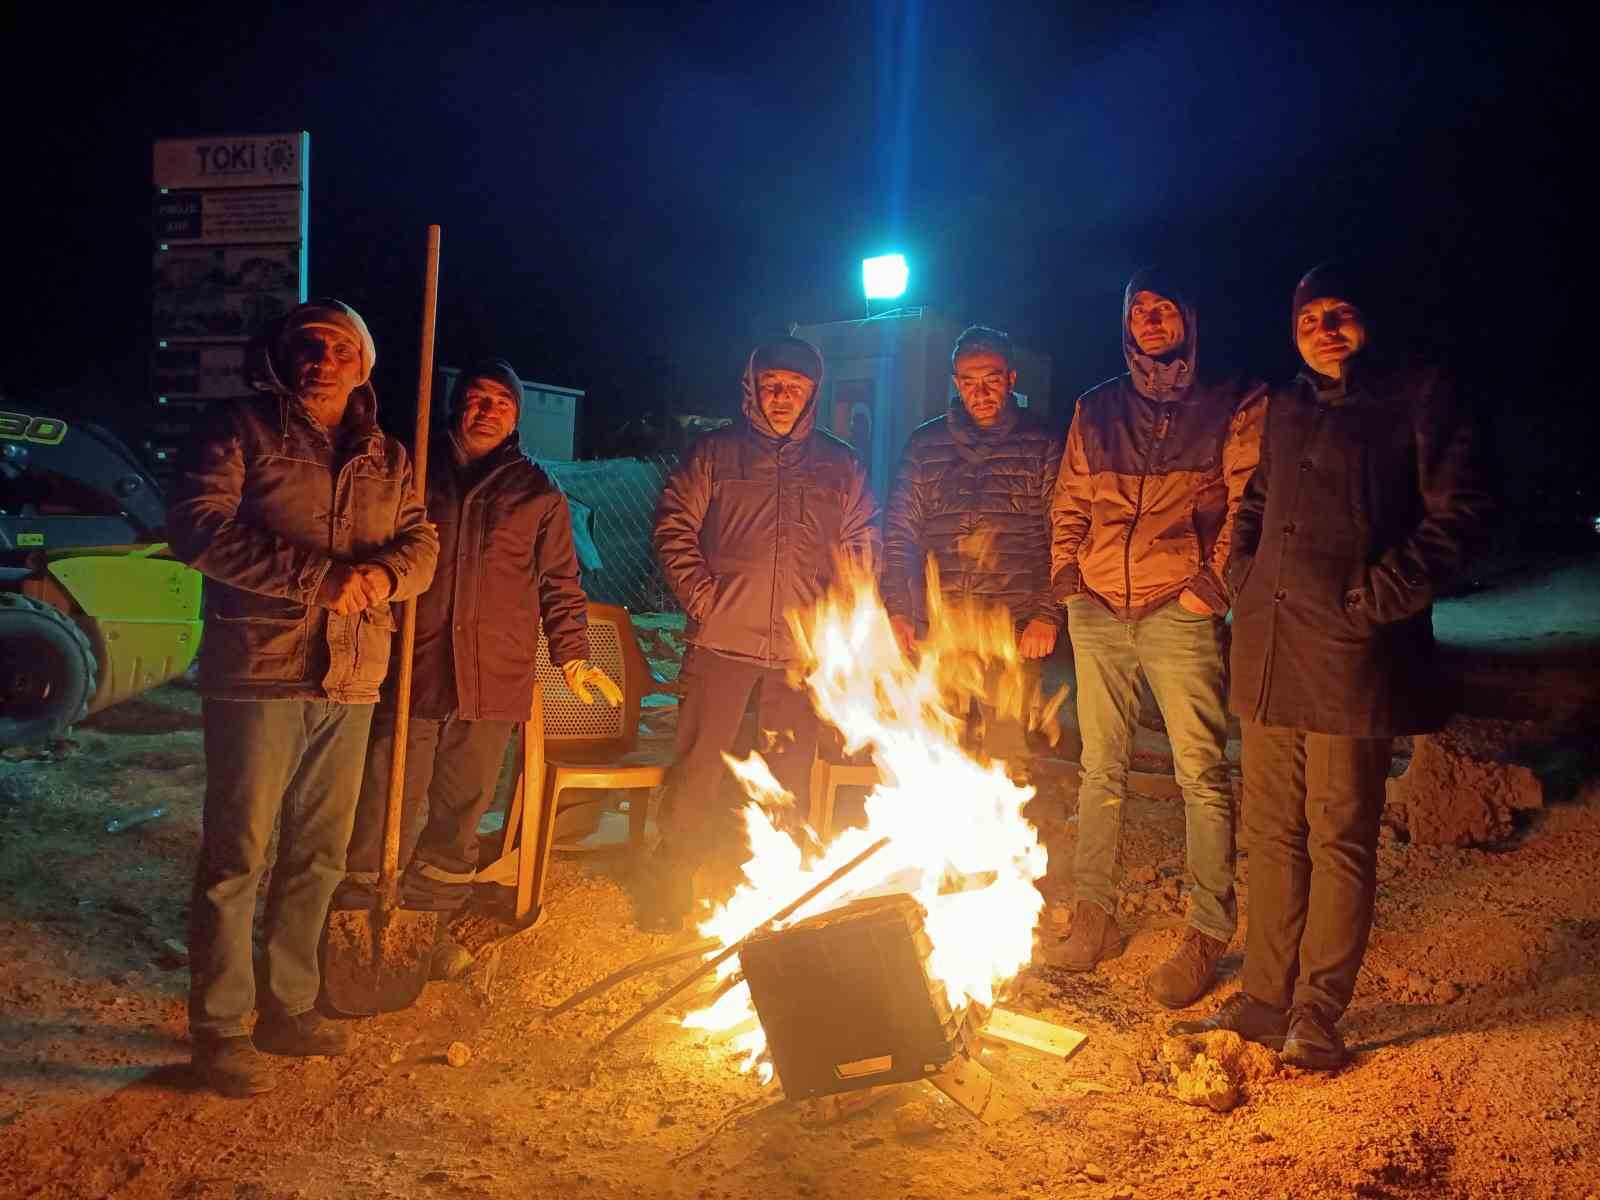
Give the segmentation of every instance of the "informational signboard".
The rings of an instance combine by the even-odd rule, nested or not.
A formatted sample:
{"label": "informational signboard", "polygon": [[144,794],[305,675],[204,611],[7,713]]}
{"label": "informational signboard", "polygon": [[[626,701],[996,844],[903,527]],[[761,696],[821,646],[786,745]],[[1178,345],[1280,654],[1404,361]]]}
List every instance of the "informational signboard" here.
{"label": "informational signboard", "polygon": [[261,327],[307,297],[309,133],[162,140],[153,144],[153,224],[152,395],[163,414],[151,424],[146,449],[156,474],[168,473],[183,439],[193,430],[200,407],[249,393],[243,374],[247,342]]}

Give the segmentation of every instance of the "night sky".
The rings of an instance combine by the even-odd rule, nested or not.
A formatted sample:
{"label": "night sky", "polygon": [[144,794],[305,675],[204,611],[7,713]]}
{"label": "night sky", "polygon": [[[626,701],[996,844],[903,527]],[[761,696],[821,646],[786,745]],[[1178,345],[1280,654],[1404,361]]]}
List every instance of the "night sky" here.
{"label": "night sky", "polygon": [[630,414],[668,411],[733,412],[742,361],[754,339],[805,322],[860,316],[859,258],[895,248],[912,259],[912,302],[998,326],[1055,357],[1055,406],[1122,368],[1116,324],[1121,287],[1134,267],[1159,260],[1189,271],[1200,286],[1200,368],[1282,376],[1294,368],[1287,304],[1297,275],[1332,254],[1361,259],[1386,284],[1380,337],[1447,364],[1492,428],[1510,491],[1593,482],[1595,355],[1578,326],[1577,146],[1589,143],[1586,85],[1560,17],[1511,11],[1268,5],[1252,16],[1231,5],[986,5],[885,0],[831,5],[360,5],[155,8],[135,5],[104,19],[64,5],[7,14],[10,241],[0,379],[8,399],[135,422],[145,410],[150,258],[150,140],[162,136],[311,131],[311,293],[339,295],[365,313],[380,345],[379,389],[402,413],[414,380],[423,226],[444,226],[439,359],[457,364],[491,350],[509,356],[525,377],[589,390],[591,446]]}

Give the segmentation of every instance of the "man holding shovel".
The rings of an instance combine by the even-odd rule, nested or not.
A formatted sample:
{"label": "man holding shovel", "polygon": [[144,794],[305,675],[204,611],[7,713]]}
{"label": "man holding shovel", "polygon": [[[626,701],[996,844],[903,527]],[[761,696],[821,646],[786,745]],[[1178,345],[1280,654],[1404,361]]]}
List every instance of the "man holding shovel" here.
{"label": "man holding shovel", "polygon": [[[405,907],[447,913],[460,909],[470,893],[478,858],[478,823],[493,799],[509,740],[516,726],[531,717],[541,619],[552,660],[561,667],[574,694],[587,701],[592,687],[614,705],[623,699],[615,683],[587,660],[586,608],[565,497],[520,448],[517,426],[523,394],[521,382],[509,363],[492,360],[463,375],[454,390],[448,433],[434,438],[428,457],[426,508],[440,535],[440,563],[432,585],[418,603],[400,849]],[[335,907],[366,908],[375,903],[395,725],[392,695],[376,714],[347,866],[350,873],[335,899]],[[442,920],[430,967],[434,978],[451,978],[471,964],[468,953],[450,940]]]}
{"label": "man holding shovel", "polygon": [[[188,454],[169,507],[168,528],[174,554],[207,576],[206,631],[199,657],[207,776],[200,852],[191,904],[189,1011],[195,1069],[223,1095],[247,1096],[271,1089],[273,1076],[257,1050],[298,1056],[338,1054],[348,1048],[349,1032],[312,1011],[319,989],[318,943],[330,898],[341,881],[374,703],[389,665],[392,602],[422,593],[433,576],[439,540],[414,497],[410,461],[403,445],[379,430],[370,379],[376,349],[362,317],[337,300],[300,304],[256,340],[246,371],[259,396],[222,407]],[[252,1041],[246,1025],[257,1000],[252,934],[256,895],[279,818],[281,825],[266,906],[262,981],[267,991]]]}

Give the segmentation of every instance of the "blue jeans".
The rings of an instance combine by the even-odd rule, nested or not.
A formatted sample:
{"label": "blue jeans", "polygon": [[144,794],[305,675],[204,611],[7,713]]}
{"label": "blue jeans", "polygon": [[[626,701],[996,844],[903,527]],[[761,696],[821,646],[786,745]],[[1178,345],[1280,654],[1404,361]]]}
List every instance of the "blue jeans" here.
{"label": "blue jeans", "polygon": [[234,701],[207,699],[202,706],[207,773],[199,860],[191,899],[189,1020],[192,1036],[213,1038],[243,1034],[257,998],[252,936],[256,901],[275,825],[281,825],[265,906],[263,983],[268,995],[262,1008],[276,1016],[294,1016],[313,1008],[320,988],[318,949],[331,895],[342,879],[374,707],[319,700]]}
{"label": "blue jeans", "polygon": [[1123,806],[1139,707],[1137,675],[1142,669],[1160,708],[1173,750],[1176,779],[1184,795],[1188,877],[1192,899],[1190,925],[1210,936],[1227,943],[1238,928],[1234,885],[1235,837],[1232,792],[1225,756],[1227,722],[1219,618],[1189,613],[1174,601],[1135,623],[1119,621],[1088,598],[1070,603],[1067,622],[1075,661],[1077,714],[1083,743],[1078,836],[1074,867],[1078,898],[1115,913]]}

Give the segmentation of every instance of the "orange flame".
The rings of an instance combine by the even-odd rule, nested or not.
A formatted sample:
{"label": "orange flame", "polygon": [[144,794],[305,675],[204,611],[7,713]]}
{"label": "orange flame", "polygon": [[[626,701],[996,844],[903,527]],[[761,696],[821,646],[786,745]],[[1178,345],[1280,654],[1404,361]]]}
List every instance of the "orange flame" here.
{"label": "orange flame", "polygon": [[[943,602],[933,561],[929,561],[930,636],[909,660],[897,644],[870,571],[857,564],[840,563],[837,585],[809,611],[788,614],[802,657],[798,670],[822,717],[842,733],[847,753],[868,750],[883,780],[866,798],[867,827],[844,829],[811,859],[769,814],[777,784],[757,755],[733,767],[753,799],[742,811],[750,848],[741,883],[726,903],[699,922],[700,933],[727,945],[753,931],[781,907],[885,836],[890,842],[863,867],[820,894],[785,922],[792,924],[859,898],[892,892],[909,892],[922,904],[931,947],[930,975],[944,986],[952,1007],[992,1004],[996,989],[1028,964],[1043,899],[1034,884],[1046,870],[1046,851],[1021,811],[1035,791],[1011,780],[1001,762],[984,762],[961,747],[969,701],[983,696],[1006,716],[1028,717],[1038,699],[1024,684],[1011,615],[1006,610]],[[757,1065],[766,1044],[744,983],[737,980],[710,1006],[687,1015],[685,1025],[731,1035],[748,1068]],[[1051,721],[1065,690],[1033,722]],[[719,968],[724,981],[737,971],[737,955]]]}

